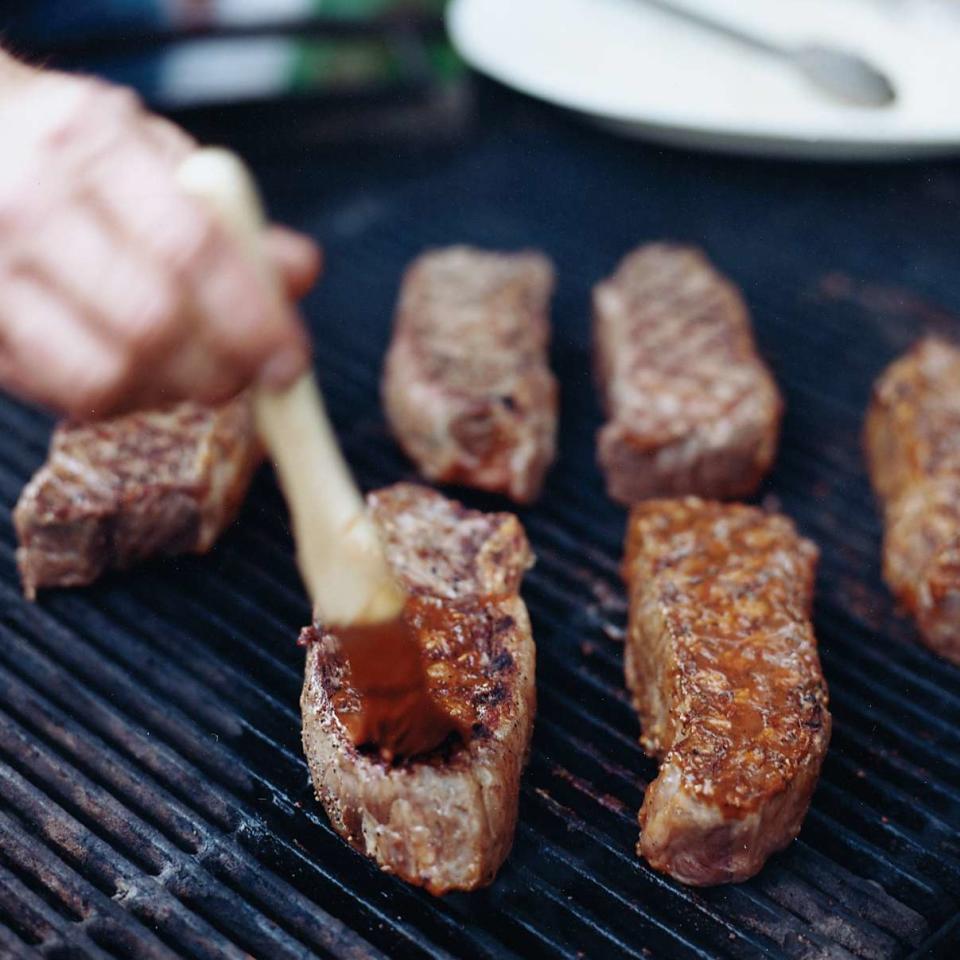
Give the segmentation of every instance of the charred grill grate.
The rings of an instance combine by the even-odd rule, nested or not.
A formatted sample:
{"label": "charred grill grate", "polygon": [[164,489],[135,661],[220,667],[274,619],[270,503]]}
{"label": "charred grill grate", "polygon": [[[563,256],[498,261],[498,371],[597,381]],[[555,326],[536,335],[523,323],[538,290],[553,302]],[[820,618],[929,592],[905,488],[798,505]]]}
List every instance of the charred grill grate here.
{"label": "charred grill grate", "polygon": [[[440,957],[893,958],[957,954],[960,887],[960,672],[914,645],[878,579],[879,529],[860,459],[858,435],[869,383],[879,368],[929,322],[951,324],[894,288],[912,280],[922,296],[958,310],[959,228],[939,210],[960,188],[953,168],[875,171],[873,190],[893,205],[868,204],[857,171],[739,164],[642,150],[537,114],[540,129],[501,132],[445,156],[371,159],[345,172],[335,158],[262,167],[279,213],[326,239],[330,276],[307,309],[323,337],[318,364],[351,461],[368,488],[411,475],[385,435],[375,386],[400,270],[423,246],[463,239],[493,246],[542,245],[557,261],[562,282],[555,306],[554,363],[564,387],[561,454],[541,504],[521,513],[540,560],[524,587],[538,642],[539,713],[514,852],[492,889],[436,900],[385,876],[338,841],[311,795],[299,742],[298,698],[303,654],[293,643],[308,613],[293,567],[281,500],[269,476],[260,476],[239,522],[210,557],[156,565],[81,592],[52,594],[33,607],[18,597],[8,514],[0,524],[0,955],[58,957]],[[624,515],[605,500],[593,461],[593,431],[599,420],[589,376],[587,292],[632,243],[662,236],[698,242],[746,289],[763,347],[785,391],[789,408],[777,470],[765,489],[823,548],[816,621],[836,721],[833,744],[802,837],[746,885],[698,891],[675,885],[635,858],[636,810],[655,767],[638,749],[636,723],[622,684],[620,639],[625,614],[617,570]],[[8,506],[44,453],[48,422],[6,402],[0,408],[0,492]],[[887,237],[895,224],[905,252],[890,251]]]}

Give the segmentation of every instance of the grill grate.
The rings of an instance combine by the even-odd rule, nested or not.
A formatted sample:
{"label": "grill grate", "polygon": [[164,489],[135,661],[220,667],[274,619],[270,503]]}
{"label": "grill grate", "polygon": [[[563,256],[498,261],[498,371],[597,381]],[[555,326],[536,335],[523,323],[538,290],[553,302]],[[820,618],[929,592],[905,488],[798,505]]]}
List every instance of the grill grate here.
{"label": "grill grate", "polygon": [[[865,188],[862,170],[749,164],[657,152],[612,140],[535,112],[532,125],[509,126],[444,155],[361,158],[347,171],[332,157],[263,163],[261,173],[280,214],[326,239],[330,276],[306,308],[321,337],[317,362],[350,460],[367,488],[410,476],[410,469],[385,435],[375,384],[401,268],[423,246],[464,239],[492,246],[543,245],[559,265],[554,362],[564,390],[560,457],[542,503],[521,513],[540,561],[524,586],[538,641],[539,713],[514,852],[490,890],[436,900],[385,876],[339,841],[312,798],[299,742],[298,698],[303,654],[293,643],[309,612],[295,573],[282,503],[270,476],[259,477],[239,522],[210,557],[153,565],[87,590],[52,594],[33,607],[18,597],[9,517],[0,529],[0,955],[59,957],[444,957],[891,958],[957,955],[960,880],[960,672],[915,645],[878,580],[879,529],[860,459],[858,434],[869,383],[880,367],[929,323],[953,326],[960,231],[944,210],[960,193],[952,167],[876,170]],[[599,419],[589,378],[588,288],[634,242],[664,236],[697,241],[743,285],[789,405],[780,458],[765,491],[823,548],[815,619],[835,715],[834,741],[802,836],[753,880],[735,887],[692,891],[656,874],[634,856],[637,809],[656,765],[643,756],[620,669],[625,606],[617,572],[624,514],[606,501],[593,462],[593,432]],[[0,405],[0,494],[9,505],[45,451],[48,420],[11,402]],[[491,497],[464,495],[473,506],[500,506]]]}

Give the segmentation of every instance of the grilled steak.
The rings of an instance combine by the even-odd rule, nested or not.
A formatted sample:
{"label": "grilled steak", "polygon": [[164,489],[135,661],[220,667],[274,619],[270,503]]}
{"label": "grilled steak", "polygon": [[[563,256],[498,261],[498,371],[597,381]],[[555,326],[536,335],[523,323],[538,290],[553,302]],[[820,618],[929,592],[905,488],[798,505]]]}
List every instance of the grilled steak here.
{"label": "grilled steak", "polygon": [[359,707],[342,647],[336,637],[312,626],[300,638],[308,647],[302,703],[304,745],[316,791],[334,827],[347,841],[391,872],[438,895],[453,889],[469,890],[490,882],[511,848],[517,813],[520,775],[527,757],[535,712],[535,650],[526,608],[518,594],[521,577],[533,560],[520,522],[510,514],[484,514],[467,509],[423,487],[401,483],[368,496],[395,572],[415,598],[414,624],[426,655],[430,694],[469,733],[464,741],[449,742],[432,754],[394,765],[385,763],[377,753],[353,746],[341,718]]}
{"label": "grilled steak", "polygon": [[915,616],[923,639],[933,650],[960,664],[960,348],[940,338],[927,337],[889,367],[876,383],[866,420],[865,445],[872,483],[884,507],[885,523],[883,566],[885,579],[896,596]]}
{"label": "grilled steak", "polygon": [[641,833],[637,851],[654,867],[687,884],[703,885],[741,881],[758,872],[770,854],[786,845],[798,834],[816,784],[831,728],[826,688],[809,619],[817,554],[814,544],[798,536],[790,520],[742,505],[728,505],[691,498],[650,501],[634,507],[630,517],[624,571],[631,601],[624,670],[642,725],[641,742],[647,752],[661,760],[659,775],[647,789],[639,817]]}
{"label": "grilled steak", "polygon": [[430,252],[418,258],[406,272],[399,300],[392,343],[387,354],[383,390],[386,412],[396,439],[425,476],[433,481],[456,483],[505,494],[520,502],[530,502],[538,495],[546,471],[554,457],[558,391],[547,361],[549,334],[548,308],[554,280],[553,268],[545,256],[532,252],[501,254],[460,246]]}
{"label": "grilled steak", "polygon": [[17,555],[24,591],[31,600],[42,587],[83,585],[92,582],[107,568],[123,568],[152,556],[207,551],[238,510],[261,455],[248,398],[241,397],[214,409],[186,402],[163,410],[136,413],[96,423],[60,425],[54,432],[47,461],[24,489],[13,514],[20,545]]}
{"label": "grilled steak", "polygon": [[694,249],[654,243],[635,250],[623,260],[614,274],[596,287],[593,294],[595,361],[608,421],[598,434],[598,460],[606,476],[608,494],[625,505],[649,497],[691,494],[731,499],[753,493],[774,459],[783,404],[771,374],[757,354],[745,304],[736,288],[714,270],[704,256]]}

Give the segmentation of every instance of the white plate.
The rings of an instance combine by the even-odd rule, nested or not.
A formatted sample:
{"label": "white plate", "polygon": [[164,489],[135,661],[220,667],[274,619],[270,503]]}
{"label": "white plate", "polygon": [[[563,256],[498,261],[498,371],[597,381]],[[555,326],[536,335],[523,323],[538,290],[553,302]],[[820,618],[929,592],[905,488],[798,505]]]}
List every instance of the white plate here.
{"label": "white plate", "polygon": [[477,69],[521,91],[590,116],[631,135],[682,145],[748,153],[829,158],[906,158],[960,152],[960,3],[885,0],[684,0],[688,4],[783,42],[821,41],[861,52],[889,75],[899,91],[896,105],[882,109],[852,108],[829,100],[784,63],[749,51],[646,6],[641,0],[453,0],[448,11],[448,29],[461,56]]}

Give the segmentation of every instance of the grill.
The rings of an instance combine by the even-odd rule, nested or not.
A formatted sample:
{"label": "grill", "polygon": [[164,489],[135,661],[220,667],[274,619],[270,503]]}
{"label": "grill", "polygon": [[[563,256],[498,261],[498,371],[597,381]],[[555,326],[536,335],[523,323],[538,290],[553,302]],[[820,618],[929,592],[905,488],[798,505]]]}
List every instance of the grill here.
{"label": "grill", "polygon": [[[880,531],[861,461],[858,433],[870,383],[881,366],[925,328],[957,329],[960,176],[956,167],[826,168],[718,160],[626,144],[487,88],[484,131],[454,148],[401,150],[284,155],[282,137],[264,129],[258,173],[276,214],[325,240],[329,275],[305,307],[318,339],[318,367],[349,458],[367,489],[413,475],[385,431],[375,385],[401,269],[424,246],[463,240],[496,247],[542,246],[559,264],[553,361],[563,387],[561,453],[540,504],[520,512],[540,561],[524,584],[538,646],[539,711],[514,852],[489,890],[437,900],[383,874],[337,839],[311,794],[298,737],[302,652],[294,643],[309,611],[296,576],[282,501],[268,471],[259,476],[239,520],[210,556],[151,565],[83,591],[53,593],[31,606],[18,595],[9,515],[0,524],[0,956],[97,957],[488,957],[843,958],[955,957],[960,938],[960,672],[915,644],[878,578]],[[637,746],[637,724],[622,685],[621,648],[626,608],[617,573],[625,514],[606,500],[593,460],[593,434],[600,420],[589,373],[588,290],[632,244],[661,236],[700,243],[743,287],[789,406],[778,463],[760,498],[787,511],[823,549],[815,620],[835,718],[834,740],[802,836],[754,879],[738,886],[693,891],[660,876],[635,857],[636,811],[656,767]],[[44,455],[49,421],[11,402],[0,404],[0,490],[7,506]],[[471,506],[503,506],[491,498],[463,493]]]}

